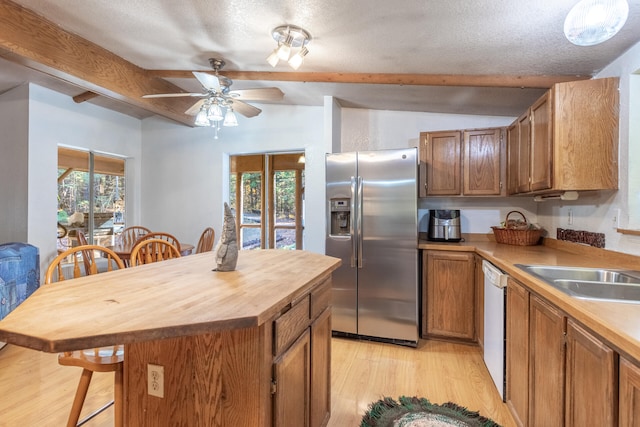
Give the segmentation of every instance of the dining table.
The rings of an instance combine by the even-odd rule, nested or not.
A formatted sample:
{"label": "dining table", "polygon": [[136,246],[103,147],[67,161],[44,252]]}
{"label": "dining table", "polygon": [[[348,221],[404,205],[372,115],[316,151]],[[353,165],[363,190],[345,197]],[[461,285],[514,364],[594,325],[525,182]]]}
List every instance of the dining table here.
{"label": "dining table", "polygon": [[[128,265],[130,260],[132,250],[136,242],[128,243],[124,243],[116,242],[115,244],[106,246],[106,247],[114,252]],[[180,243],[179,251],[182,256],[190,255],[194,249],[194,245],[187,243]]]}

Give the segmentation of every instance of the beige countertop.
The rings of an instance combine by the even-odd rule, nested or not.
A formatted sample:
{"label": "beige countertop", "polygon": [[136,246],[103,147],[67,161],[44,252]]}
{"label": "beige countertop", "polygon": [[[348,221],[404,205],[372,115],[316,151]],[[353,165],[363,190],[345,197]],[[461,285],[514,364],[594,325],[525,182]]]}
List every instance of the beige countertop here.
{"label": "beige countertop", "polygon": [[640,257],[549,239],[545,239],[543,245],[531,246],[515,246],[497,243],[483,236],[468,238],[466,242],[456,243],[443,243],[420,240],[418,249],[474,252],[486,259],[537,294],[546,299],[604,339],[612,347],[623,355],[630,356],[640,363],[640,304],[591,301],[574,298],[560,291],[520,269],[514,264],[535,264],[590,267],[640,269]]}
{"label": "beige countertop", "polygon": [[203,334],[218,331],[259,326],[302,297],[324,280],[340,265],[340,259],[305,251],[256,250],[252,251],[240,251],[237,269],[231,272],[214,272],[215,256],[210,252],[80,278],[42,286],[0,322],[0,340],[41,351],[55,352]]}

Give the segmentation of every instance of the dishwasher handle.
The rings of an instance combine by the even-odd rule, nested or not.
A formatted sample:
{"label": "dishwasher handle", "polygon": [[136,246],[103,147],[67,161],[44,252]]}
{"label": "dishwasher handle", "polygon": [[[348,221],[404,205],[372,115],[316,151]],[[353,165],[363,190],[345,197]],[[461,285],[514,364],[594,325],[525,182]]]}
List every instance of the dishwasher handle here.
{"label": "dishwasher handle", "polygon": [[505,288],[507,285],[507,281],[508,275],[487,261],[483,259],[482,268],[484,273],[485,281],[490,283],[494,286],[501,288]]}

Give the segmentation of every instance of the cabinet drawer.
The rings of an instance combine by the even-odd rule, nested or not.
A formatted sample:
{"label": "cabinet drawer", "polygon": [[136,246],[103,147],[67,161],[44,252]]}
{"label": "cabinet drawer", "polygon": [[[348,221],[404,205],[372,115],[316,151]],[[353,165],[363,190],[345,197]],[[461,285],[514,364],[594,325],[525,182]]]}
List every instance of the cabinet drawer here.
{"label": "cabinet drawer", "polygon": [[309,306],[310,308],[309,295],[296,304],[274,321],[274,355],[279,354],[291,345],[309,325]]}
{"label": "cabinet drawer", "polygon": [[323,283],[311,293],[310,319],[314,319],[320,315],[324,309],[328,307],[330,303],[331,297],[331,281],[332,280],[328,279]]}

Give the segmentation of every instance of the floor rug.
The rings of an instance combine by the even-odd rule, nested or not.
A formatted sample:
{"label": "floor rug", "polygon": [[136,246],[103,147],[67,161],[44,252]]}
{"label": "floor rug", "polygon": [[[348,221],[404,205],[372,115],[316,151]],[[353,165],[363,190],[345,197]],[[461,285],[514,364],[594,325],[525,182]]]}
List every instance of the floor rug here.
{"label": "floor rug", "polygon": [[360,427],[447,427],[451,426],[458,427],[501,427],[497,423],[475,412],[451,402],[440,405],[434,404],[424,398],[401,396],[398,401],[387,397],[369,405],[369,409],[363,417]]}

